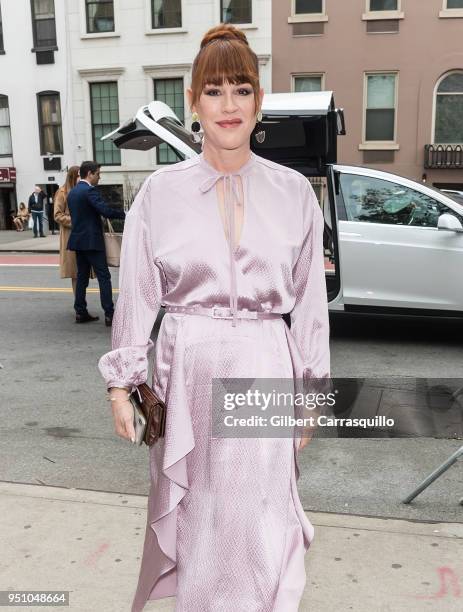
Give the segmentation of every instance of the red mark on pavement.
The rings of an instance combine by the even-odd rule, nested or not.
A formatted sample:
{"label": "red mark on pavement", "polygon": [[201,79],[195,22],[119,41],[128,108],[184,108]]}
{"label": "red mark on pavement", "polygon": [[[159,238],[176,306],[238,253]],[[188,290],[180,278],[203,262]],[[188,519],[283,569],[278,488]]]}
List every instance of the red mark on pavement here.
{"label": "red mark on pavement", "polygon": [[87,566],[91,567],[95,565],[101,555],[109,548],[109,544],[108,542],[104,542],[92,553],[84,560],[84,564]]}
{"label": "red mark on pavement", "polygon": [[442,566],[437,568],[438,575],[440,580],[440,589],[431,595],[415,595],[414,597],[418,599],[441,599],[447,596],[458,598],[462,596],[459,580],[454,571],[449,567]]}
{"label": "red mark on pavement", "polygon": [[31,255],[26,254],[24,255],[0,255],[0,265],[6,265],[4,264],[15,265],[59,265],[59,255],[55,254]]}

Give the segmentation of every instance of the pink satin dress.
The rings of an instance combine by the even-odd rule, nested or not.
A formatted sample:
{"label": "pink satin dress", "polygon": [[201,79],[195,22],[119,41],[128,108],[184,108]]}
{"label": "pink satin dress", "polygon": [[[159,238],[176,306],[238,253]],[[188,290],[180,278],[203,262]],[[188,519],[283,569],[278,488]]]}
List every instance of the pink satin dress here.
{"label": "pink satin dress", "polygon": [[[324,219],[310,182],[300,173],[250,152],[249,160],[232,174],[219,173],[203,155],[159,169],[146,179],[126,218],[121,257],[120,290],[113,321],[112,350],[101,357],[99,367],[107,386],[132,387],[147,380],[152,329],[161,305],[229,307],[233,318],[219,319],[206,316],[167,312],[162,320],[154,351],[153,388],[167,403],[166,434],[149,452],[151,482],[143,555],[131,612],[140,612],[147,601],[175,596],[175,612],[297,612],[306,581],[304,558],[315,532],[303,510],[296,485],[299,474],[297,459],[299,438],[211,438],[209,428],[211,405],[211,382],[213,378],[304,378],[329,376],[329,328],[322,239]],[[291,330],[282,319],[241,319],[236,312],[243,309],[291,314]],[[242,182],[244,214],[239,244],[233,242],[238,183]],[[216,184],[223,181],[227,226],[224,231]]]}

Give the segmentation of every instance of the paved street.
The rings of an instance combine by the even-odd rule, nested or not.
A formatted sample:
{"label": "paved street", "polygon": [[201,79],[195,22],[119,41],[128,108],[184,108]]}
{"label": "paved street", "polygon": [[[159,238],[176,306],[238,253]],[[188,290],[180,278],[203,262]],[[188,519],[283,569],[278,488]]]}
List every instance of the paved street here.
{"label": "paved street", "polygon": [[[59,278],[56,252],[28,253],[0,253],[0,309],[2,324],[0,360],[2,434],[0,438],[0,514],[10,517],[2,537],[7,557],[1,570],[3,589],[16,584],[17,568],[25,576],[33,572],[41,589],[70,589],[71,608],[79,611],[101,610],[126,612],[135,587],[144,527],[149,475],[146,447],[136,448],[115,436],[104,387],[96,366],[98,359],[109,348],[110,330],[104,327],[96,281],[91,281],[88,297],[89,310],[102,318],[92,325],[75,326],[70,282]],[[306,561],[308,583],[299,611],[356,612],[416,610],[458,611],[461,591],[461,527],[463,507],[457,503],[463,492],[461,462],[408,506],[400,500],[462,443],[457,440],[434,439],[314,439],[300,455],[299,489],[303,506],[315,528],[316,537]],[[462,327],[453,323],[395,323],[347,318],[332,319],[332,363],[334,376],[399,376],[460,377],[463,360],[461,337]],[[173,598],[147,604],[146,610],[173,611]],[[119,271],[112,269],[116,298]],[[114,589],[114,574],[120,573],[119,587]],[[40,572],[38,567],[47,567],[47,574]],[[18,559],[18,541],[23,554]],[[19,510],[11,514],[12,504]]]}
{"label": "paved street", "polygon": [[[90,312],[100,315],[100,322],[83,326],[75,326],[70,281],[60,279],[58,269],[49,263],[45,266],[11,265],[20,255],[4,255],[0,258],[0,301],[3,335],[0,352],[4,415],[0,448],[0,480],[140,494],[147,494],[148,468],[145,449],[136,449],[113,434],[112,421],[103,383],[96,366],[99,356],[109,349],[110,333],[103,323],[96,281],[91,281],[88,299]],[[459,440],[433,440],[429,438],[396,440],[314,439],[301,455],[300,493],[305,510],[411,518],[419,520],[461,520],[462,508],[456,503],[463,494],[462,466],[455,466],[408,507],[399,500],[460,445]],[[334,376],[394,376],[463,377],[462,326],[452,323],[401,324],[348,318],[332,320],[332,363]],[[56,255],[23,255],[31,265]],[[114,456],[123,469],[114,474]],[[113,268],[113,285],[117,288],[118,272]],[[22,449],[21,455],[16,452],[19,444]]]}

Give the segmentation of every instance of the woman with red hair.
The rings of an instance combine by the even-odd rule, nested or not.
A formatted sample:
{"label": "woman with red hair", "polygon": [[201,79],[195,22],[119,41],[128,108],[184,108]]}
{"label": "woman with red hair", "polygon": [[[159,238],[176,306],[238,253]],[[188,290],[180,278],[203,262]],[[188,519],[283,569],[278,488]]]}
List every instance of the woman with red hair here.
{"label": "woman with red hair", "polygon": [[[116,434],[128,439],[133,438],[133,410],[127,394],[148,378],[148,352],[152,348],[151,331],[161,305],[166,308],[155,347],[153,389],[167,403],[166,435],[150,448],[151,483],[143,557],[132,612],[140,612],[147,601],[176,596],[175,612],[297,612],[306,582],[304,556],[313,538],[313,527],[303,510],[295,483],[298,477],[297,452],[308,442],[309,436],[211,437],[213,381],[217,379],[304,379],[329,377],[329,329],[322,240],[324,219],[311,185],[301,173],[255,154],[250,147],[251,137],[262,143],[265,137],[260,110],[264,91],[259,86],[257,55],[250,48],[244,33],[228,23],[207,31],[193,65],[191,87],[187,91],[193,118],[194,137],[203,141],[200,155],[159,169],[146,179],[126,218],[121,255],[120,292],[113,321],[112,348],[98,363],[111,397]],[[291,330],[281,316],[290,312]]]}

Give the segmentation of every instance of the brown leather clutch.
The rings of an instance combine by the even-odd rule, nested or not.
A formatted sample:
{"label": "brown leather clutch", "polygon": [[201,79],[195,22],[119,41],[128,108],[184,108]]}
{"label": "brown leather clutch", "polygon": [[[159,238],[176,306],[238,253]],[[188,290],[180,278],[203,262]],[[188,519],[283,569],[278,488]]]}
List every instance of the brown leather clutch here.
{"label": "brown leather clutch", "polygon": [[146,421],[146,425],[142,441],[149,446],[154,445],[160,437],[164,437],[165,433],[166,413],[166,405],[154,392],[147,383],[143,383],[136,388],[130,396],[130,400],[142,413]]}

